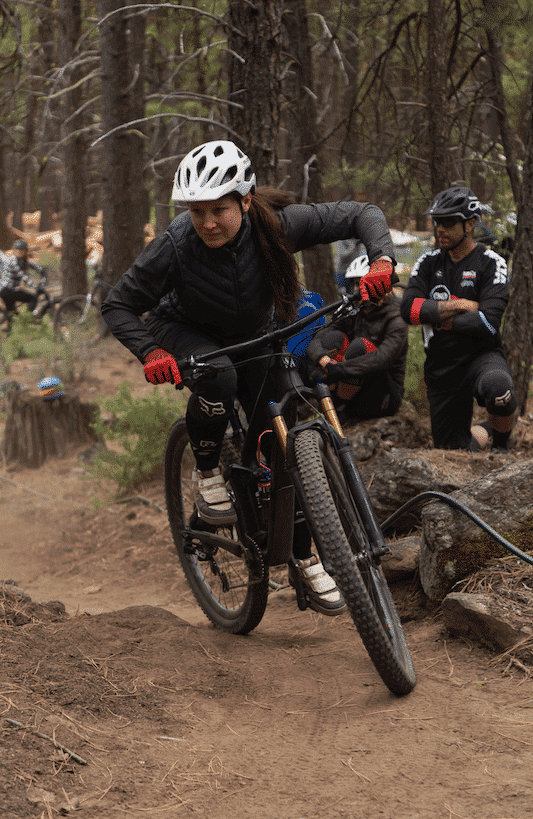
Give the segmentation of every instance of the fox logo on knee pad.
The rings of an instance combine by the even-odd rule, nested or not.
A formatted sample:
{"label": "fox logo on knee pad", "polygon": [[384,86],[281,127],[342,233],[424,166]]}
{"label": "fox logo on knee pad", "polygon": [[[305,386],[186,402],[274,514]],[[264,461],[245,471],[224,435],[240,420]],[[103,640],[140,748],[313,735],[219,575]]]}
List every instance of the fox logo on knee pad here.
{"label": "fox logo on knee pad", "polygon": [[203,398],[202,396],[198,396],[199,404],[202,412],[209,416],[220,415],[226,415],[226,410],[222,402],[210,402]]}
{"label": "fox logo on knee pad", "polygon": [[507,390],[502,396],[499,396],[494,399],[495,406],[505,406],[511,401],[512,395],[511,391]]}

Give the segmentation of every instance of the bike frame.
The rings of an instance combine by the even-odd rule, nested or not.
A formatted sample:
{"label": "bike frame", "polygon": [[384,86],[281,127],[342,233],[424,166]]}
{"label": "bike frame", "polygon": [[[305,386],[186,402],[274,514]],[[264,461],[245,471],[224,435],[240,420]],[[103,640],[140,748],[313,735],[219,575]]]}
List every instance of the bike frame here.
{"label": "bike frame", "polygon": [[[204,364],[221,355],[241,354],[267,345],[273,348],[272,359],[250,418],[242,447],[242,464],[230,465],[231,482],[240,509],[245,518],[242,530],[255,533],[253,540],[262,548],[267,566],[286,564],[291,560],[297,502],[316,545],[319,541],[297,468],[294,453],[294,440],[302,430],[314,427],[337,454],[346,483],[364,525],[372,536],[376,562],[389,551],[382,534],[374,519],[370,499],[354,458],[349,441],[345,438],[332,401],[329,389],[325,384],[318,384],[313,388],[306,387],[293,357],[287,350],[285,340],[327,313],[345,310],[358,296],[344,296],[341,300],[317,311],[289,326],[265,335],[258,339],[200,355],[179,363],[180,370]],[[265,408],[267,408],[274,434],[270,459],[271,485],[268,521],[264,520],[263,510],[257,494],[258,483],[265,473],[257,458],[257,443],[265,428]],[[184,532],[185,537],[194,538],[212,546],[219,546],[240,557],[242,552],[239,542],[218,534],[195,530]],[[324,417],[307,422],[295,423],[297,402],[301,399],[315,397]],[[236,437],[243,433],[237,424]],[[247,543],[241,544],[246,551]]]}

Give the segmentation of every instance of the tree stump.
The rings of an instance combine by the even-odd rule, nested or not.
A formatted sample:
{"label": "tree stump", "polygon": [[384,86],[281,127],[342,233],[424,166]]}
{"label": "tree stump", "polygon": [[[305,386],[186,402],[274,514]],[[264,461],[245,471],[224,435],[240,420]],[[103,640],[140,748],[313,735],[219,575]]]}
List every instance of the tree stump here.
{"label": "tree stump", "polygon": [[44,401],[40,395],[30,391],[14,391],[7,396],[7,417],[1,451],[5,464],[16,462],[23,466],[37,469],[49,458],[64,458],[72,446],[97,441],[99,437],[90,426],[98,414],[98,406],[92,403],[82,404],[78,396],[66,393],[62,398],[52,401]]}

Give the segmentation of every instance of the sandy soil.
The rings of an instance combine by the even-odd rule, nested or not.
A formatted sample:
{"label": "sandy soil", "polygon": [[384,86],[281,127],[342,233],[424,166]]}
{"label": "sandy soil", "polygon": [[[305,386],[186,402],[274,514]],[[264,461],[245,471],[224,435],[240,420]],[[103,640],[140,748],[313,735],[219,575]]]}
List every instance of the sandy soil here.
{"label": "sandy soil", "polygon": [[[409,697],[395,698],[379,679],[347,614],[329,619],[309,611],[299,612],[291,589],[273,590],[264,619],[252,634],[239,638],[212,629],[193,600],[174,555],[165,513],[162,484],[156,480],[138,492],[145,499],[95,510],[94,499],[109,500],[109,487],[96,485],[74,453],[65,460],[48,462],[40,470],[0,469],[0,579],[16,581],[34,601],[63,603],[33,610],[23,601],[11,605],[0,626],[0,700],[1,704],[0,799],[2,819],[24,819],[70,815],[98,819],[204,816],[216,819],[378,819],[522,819],[532,814],[533,698],[530,680],[481,647],[450,638],[443,629],[439,613],[423,607],[415,581],[393,587],[416,667],[419,682]],[[146,391],[140,367],[112,340],[104,342],[80,392],[85,399],[110,391],[125,377]],[[27,383],[33,378],[30,362],[18,362],[10,376]]]}

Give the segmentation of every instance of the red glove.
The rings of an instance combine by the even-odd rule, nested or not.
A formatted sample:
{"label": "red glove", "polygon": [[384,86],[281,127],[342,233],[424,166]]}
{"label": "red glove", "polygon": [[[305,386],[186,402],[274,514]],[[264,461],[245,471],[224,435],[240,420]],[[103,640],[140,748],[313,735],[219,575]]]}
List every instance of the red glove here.
{"label": "red glove", "polygon": [[391,261],[383,259],[379,259],[371,263],[368,273],[360,279],[360,293],[363,301],[367,301],[378,300],[388,293],[392,291],[392,278],[394,271]]}
{"label": "red glove", "polygon": [[153,384],[158,384],[168,382],[177,385],[181,383],[182,379],[177,363],[173,356],[161,348],[159,348],[150,352],[146,357],[144,363],[144,368],[146,380]]}

